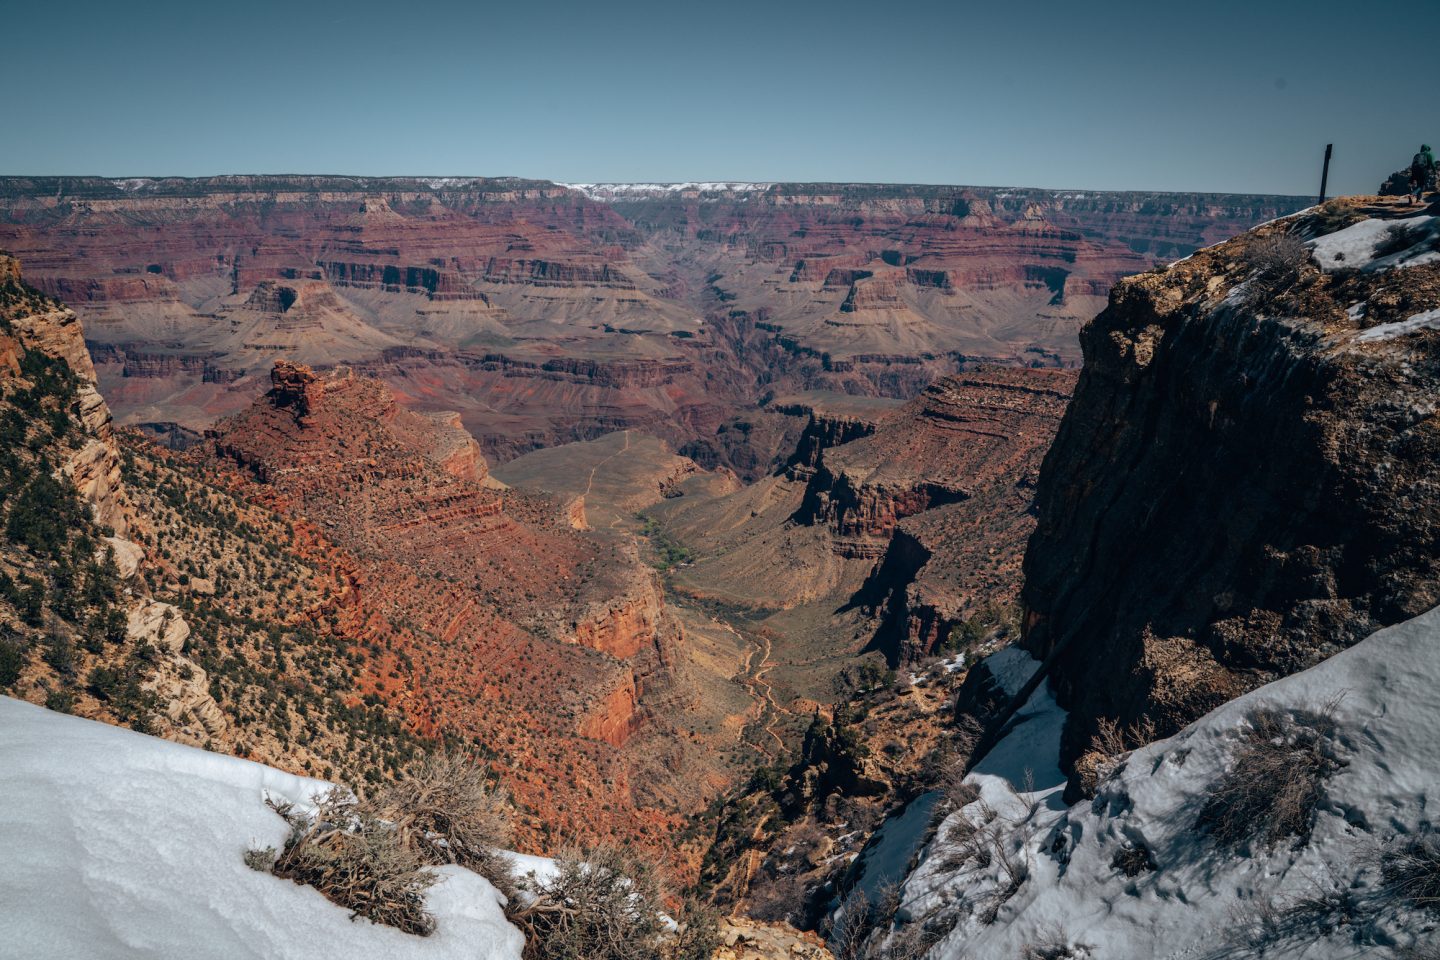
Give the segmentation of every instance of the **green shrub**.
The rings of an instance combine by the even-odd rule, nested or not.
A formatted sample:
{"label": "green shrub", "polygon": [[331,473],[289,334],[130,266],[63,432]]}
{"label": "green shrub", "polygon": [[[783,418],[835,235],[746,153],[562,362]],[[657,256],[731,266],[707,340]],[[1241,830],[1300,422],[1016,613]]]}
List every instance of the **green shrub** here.
{"label": "green shrub", "polygon": [[42,655],[44,662],[62,676],[68,676],[73,674],[75,670],[75,658],[74,645],[70,638],[56,631],[52,631],[45,639]]}
{"label": "green shrub", "polygon": [[19,680],[25,661],[24,651],[18,642],[8,638],[0,637],[0,689],[5,689],[10,687]]}
{"label": "green shrub", "polygon": [[62,689],[56,689],[47,692],[44,705],[47,709],[66,714],[73,713],[75,702],[75,698],[72,692]]}

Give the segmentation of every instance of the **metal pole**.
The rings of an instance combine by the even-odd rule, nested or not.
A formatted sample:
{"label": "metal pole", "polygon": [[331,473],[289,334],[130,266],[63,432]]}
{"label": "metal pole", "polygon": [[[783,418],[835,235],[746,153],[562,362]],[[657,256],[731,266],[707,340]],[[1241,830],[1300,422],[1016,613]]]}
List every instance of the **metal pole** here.
{"label": "metal pole", "polygon": [[1333,144],[1327,144],[1325,151],[1321,185],[1318,203],[1323,205],[1326,199],[1327,186],[1328,182],[1328,172],[1332,154]]}

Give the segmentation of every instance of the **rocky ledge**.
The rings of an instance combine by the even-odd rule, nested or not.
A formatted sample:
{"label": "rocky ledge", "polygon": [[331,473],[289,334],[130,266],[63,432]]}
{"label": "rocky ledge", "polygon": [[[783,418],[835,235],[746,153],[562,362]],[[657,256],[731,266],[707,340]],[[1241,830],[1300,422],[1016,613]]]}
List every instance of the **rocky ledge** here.
{"label": "rocky ledge", "polygon": [[1082,330],[1085,370],[1038,482],[1038,525],[1025,558],[1026,645],[1049,659],[1057,693],[1072,713],[1064,752],[1070,762],[1083,752],[1099,718],[1153,721],[1162,736],[1261,683],[1314,664],[1386,625],[1406,620],[1440,603],[1440,415],[1440,229],[1440,219],[1357,202],[1336,202],[1197,253],[1167,270],[1131,277],[1112,290],[1109,307]]}

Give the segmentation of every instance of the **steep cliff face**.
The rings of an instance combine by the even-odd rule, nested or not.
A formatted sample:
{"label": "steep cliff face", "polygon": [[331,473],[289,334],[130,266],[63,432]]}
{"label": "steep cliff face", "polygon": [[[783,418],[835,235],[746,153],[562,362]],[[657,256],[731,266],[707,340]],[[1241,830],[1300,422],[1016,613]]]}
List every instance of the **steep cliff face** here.
{"label": "steep cliff face", "polygon": [[1109,307],[1081,333],[1086,362],[1075,396],[1040,475],[1038,525],[1025,558],[1026,644],[1039,656],[1053,656],[1052,674],[1062,703],[1073,710],[1064,751],[1070,762],[1083,750],[1098,718],[1152,719],[1165,734],[1250,688],[1315,663],[1388,624],[1410,618],[1440,602],[1440,416],[1440,333],[1434,329],[1440,297],[1436,217],[1397,221],[1398,209],[1335,202],[1319,211],[1283,220],[1196,254],[1166,270],[1130,278],[1113,289]]}
{"label": "steep cliff face", "polygon": [[75,401],[74,411],[81,432],[79,446],[60,448],[58,466],[88,503],[97,522],[124,537],[135,518],[121,485],[119,451],[114,435],[110,410],[97,388],[94,371],[77,314],[57,302],[24,287],[19,260],[0,254],[0,286],[14,302],[5,309],[7,344],[0,352],[11,375],[21,375],[20,357],[29,349],[64,364],[74,377]]}
{"label": "steep cliff face", "polygon": [[71,712],[134,725],[186,743],[200,744],[223,736],[229,724],[209,691],[206,672],[191,660],[183,644],[191,629],[175,607],[149,599],[148,577],[154,572],[139,541],[151,542],[151,524],[137,509],[122,478],[121,456],[108,408],[99,393],[76,314],[24,284],[18,261],[0,254],[0,689]]}
{"label": "steep cliff face", "polygon": [[814,398],[801,396],[776,398],[770,408],[785,414],[805,416],[806,423],[785,466],[791,479],[807,480],[819,465],[823,451],[873,434],[881,422],[899,406],[898,401],[881,398],[822,396]]}
{"label": "steep cliff face", "polygon": [[[997,631],[1010,631],[1019,589],[1020,556],[1033,527],[1033,496],[1040,460],[1059,423],[1075,381],[1074,373],[1061,371],[990,368],[940,380],[867,439],[828,451],[806,497],[843,532],[852,528],[862,537],[885,536],[883,552],[856,598],[881,616],[872,642],[894,662],[916,660],[949,643],[961,646]],[[837,482],[824,483],[837,472]]]}

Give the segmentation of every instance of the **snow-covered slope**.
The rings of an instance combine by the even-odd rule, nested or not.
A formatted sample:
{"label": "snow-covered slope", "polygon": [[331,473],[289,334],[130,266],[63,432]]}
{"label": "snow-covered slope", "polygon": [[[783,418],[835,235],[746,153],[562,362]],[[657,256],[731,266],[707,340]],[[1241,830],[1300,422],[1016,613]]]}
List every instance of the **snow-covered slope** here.
{"label": "snow-covered slope", "polygon": [[662,197],[685,192],[739,194],[757,193],[767,191],[774,184],[766,182],[722,181],[692,182],[678,183],[564,183],[559,185],[579,191],[589,199],[603,202],[620,199],[633,199]]}
{"label": "snow-covered slope", "polygon": [[[926,956],[945,959],[1040,956],[1142,960],[1258,957],[1303,958],[1397,957],[1414,948],[1440,948],[1440,914],[1410,907],[1383,893],[1382,853],[1431,828],[1440,794],[1440,614],[1440,608],[1378,633],[1309,670],[1277,681],[1219,708],[1176,735],[1136,751],[1101,784],[1095,800],[1066,809],[1045,773],[1028,794],[1011,768],[971,774],[983,797],[946,818],[906,882],[899,919],[948,931]],[[1198,813],[1228,768],[1257,708],[1293,714],[1333,707],[1335,752],[1343,765],[1326,780],[1309,843],[1227,849],[1196,827]],[[1042,697],[1036,722],[1021,725],[1016,732],[1041,752],[1053,717]],[[1116,856],[1144,849],[1154,866],[1127,877]],[[1030,751],[1009,749],[1003,740],[995,752],[1010,761]]]}
{"label": "snow-covered slope", "polygon": [[[1397,268],[1414,267],[1440,260],[1440,252],[1435,249],[1436,240],[1440,233],[1440,217],[1422,215],[1400,220],[1365,219],[1345,228],[1313,240],[1308,243],[1317,264],[1328,273],[1343,269],[1382,272]],[[1380,251],[1389,249],[1388,253],[1380,256]]]}
{"label": "snow-covered slope", "polygon": [[458,868],[440,868],[445,879],[428,893],[428,904],[437,919],[437,932],[425,939],[357,919],[310,888],[247,868],[241,859],[246,848],[282,844],[286,824],[264,804],[267,796],[301,803],[329,786],[256,764],[46,710],[0,696],[0,956],[41,960],[66,958],[215,960],[341,958],[519,960],[524,938],[505,920],[495,888],[479,876]]}

